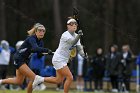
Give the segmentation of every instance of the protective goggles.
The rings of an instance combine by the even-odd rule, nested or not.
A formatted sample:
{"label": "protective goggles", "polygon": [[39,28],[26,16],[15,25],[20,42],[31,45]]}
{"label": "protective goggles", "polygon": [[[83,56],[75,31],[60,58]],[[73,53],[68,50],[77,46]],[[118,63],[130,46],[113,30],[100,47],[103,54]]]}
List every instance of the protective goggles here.
{"label": "protective goggles", "polygon": [[77,22],[71,22],[68,24],[67,25],[73,26],[74,25],[78,26]]}
{"label": "protective goggles", "polygon": [[37,27],[37,30],[36,31],[40,32],[44,32],[45,34],[46,31],[44,27],[45,26],[41,26]]}

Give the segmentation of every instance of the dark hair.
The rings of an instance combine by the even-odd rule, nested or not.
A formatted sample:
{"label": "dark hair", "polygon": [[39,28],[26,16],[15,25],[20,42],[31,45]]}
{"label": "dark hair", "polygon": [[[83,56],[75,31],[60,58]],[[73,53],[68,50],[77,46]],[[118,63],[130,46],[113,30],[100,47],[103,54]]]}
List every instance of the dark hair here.
{"label": "dark hair", "polygon": [[118,51],[118,46],[116,44],[112,44],[111,46],[110,44],[109,51],[110,53],[111,51],[111,47],[115,48],[115,51]]}

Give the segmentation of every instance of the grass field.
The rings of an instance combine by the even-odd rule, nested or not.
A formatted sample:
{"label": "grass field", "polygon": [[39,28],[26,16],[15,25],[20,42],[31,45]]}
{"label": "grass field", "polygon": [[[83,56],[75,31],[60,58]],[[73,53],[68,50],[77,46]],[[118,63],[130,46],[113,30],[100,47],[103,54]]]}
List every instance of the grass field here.
{"label": "grass field", "polygon": [[[56,91],[50,90],[46,90],[44,91],[33,91],[33,93],[63,93],[63,91]],[[0,90],[0,93],[26,93],[25,89],[23,92],[22,90],[18,91],[5,90]],[[82,92],[74,91],[70,91],[70,93],[94,93],[92,92]]]}
{"label": "grass field", "polygon": [[[0,93],[26,93],[26,90],[15,91],[7,90],[0,90]],[[63,91],[56,91],[50,90],[46,90],[44,91],[33,91],[33,93],[63,93]],[[73,90],[68,93],[95,93],[93,91],[91,92],[80,92]],[[108,92],[98,92],[99,93],[110,93]],[[137,93],[135,92],[130,92],[133,93]],[[96,93],[97,93],[97,92],[96,92]]]}

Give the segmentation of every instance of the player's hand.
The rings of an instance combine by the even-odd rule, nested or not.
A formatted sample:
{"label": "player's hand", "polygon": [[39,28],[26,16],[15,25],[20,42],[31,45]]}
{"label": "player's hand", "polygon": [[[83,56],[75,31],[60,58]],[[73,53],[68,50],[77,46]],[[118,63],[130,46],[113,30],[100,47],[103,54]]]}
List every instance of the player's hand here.
{"label": "player's hand", "polygon": [[87,53],[85,53],[84,59],[87,61],[89,61],[89,57]]}
{"label": "player's hand", "polygon": [[53,55],[55,53],[51,52],[53,51],[49,49],[48,52],[49,55]]}
{"label": "player's hand", "polygon": [[125,63],[126,62],[123,58],[121,61],[121,63]]}
{"label": "player's hand", "polygon": [[78,35],[82,36],[83,34],[82,30],[79,30],[78,33]]}
{"label": "player's hand", "polygon": [[88,60],[88,56],[85,56],[84,59]]}

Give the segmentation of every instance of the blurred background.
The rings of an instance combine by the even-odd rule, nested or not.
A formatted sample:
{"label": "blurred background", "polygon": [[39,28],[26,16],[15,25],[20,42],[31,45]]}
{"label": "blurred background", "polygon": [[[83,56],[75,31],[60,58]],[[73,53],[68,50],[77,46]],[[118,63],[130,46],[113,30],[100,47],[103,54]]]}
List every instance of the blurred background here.
{"label": "blurred background", "polygon": [[[34,24],[39,22],[45,26],[47,32],[44,39],[45,43],[45,47],[49,48],[54,51],[58,46],[59,40],[61,35],[65,30],[66,32],[66,25],[67,19],[68,17],[73,15],[73,8],[77,8],[79,12],[78,17],[80,23],[80,27],[83,31],[84,35],[84,43],[88,54],[90,59],[88,60],[87,64],[85,64],[87,69],[85,71],[86,74],[90,69],[89,69],[94,59],[96,49],[101,48],[103,49],[105,55],[106,54],[108,53],[110,49],[110,45],[115,44],[118,46],[118,51],[122,51],[122,46],[125,45],[129,45],[131,54],[132,54],[132,60],[131,66],[132,64],[132,70],[136,70],[136,66],[135,62],[140,51],[140,15],[140,0],[0,0],[0,41],[2,40],[6,40],[8,41],[10,46],[14,48],[16,43],[20,40],[24,40],[27,36],[27,31],[31,29]],[[75,75],[77,66],[73,63],[71,63],[70,67],[75,71],[72,71]],[[8,75],[13,75],[13,65],[9,65],[11,67],[7,69],[12,69]],[[49,65],[51,65],[51,58],[52,57],[48,56],[49,61]],[[136,87],[132,88],[133,90],[137,87],[135,86]],[[9,63],[12,64],[14,63]]]}
{"label": "blurred background", "polygon": [[27,35],[27,30],[28,30],[32,27],[34,23],[39,22],[43,24],[47,28],[47,32],[46,36],[45,41],[46,46],[49,47],[54,50],[57,48],[60,36],[66,29],[66,25],[67,17],[72,15],[73,7],[74,7],[78,8],[79,12],[79,18],[81,27],[84,33],[84,40],[89,54],[92,54],[96,48],[101,46],[106,50],[108,49],[109,45],[114,43],[120,46],[123,44],[129,44],[131,47],[134,53],[137,54],[140,50],[140,38],[139,40],[140,34],[140,25],[139,27],[140,21],[140,5],[139,7],[140,1],[138,0],[68,0],[70,1],[62,0],[9,0],[0,0],[0,30],[1,32],[0,36],[0,40],[4,39],[8,40],[11,45],[14,46],[17,41],[20,40],[24,40]]}

